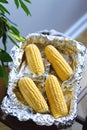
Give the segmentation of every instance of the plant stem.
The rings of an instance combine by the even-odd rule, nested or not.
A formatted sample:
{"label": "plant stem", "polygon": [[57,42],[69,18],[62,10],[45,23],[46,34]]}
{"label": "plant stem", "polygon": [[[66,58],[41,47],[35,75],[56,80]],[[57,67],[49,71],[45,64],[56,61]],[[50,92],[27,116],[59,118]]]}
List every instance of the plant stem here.
{"label": "plant stem", "polygon": [[1,59],[1,63],[3,67],[4,65],[4,63]]}

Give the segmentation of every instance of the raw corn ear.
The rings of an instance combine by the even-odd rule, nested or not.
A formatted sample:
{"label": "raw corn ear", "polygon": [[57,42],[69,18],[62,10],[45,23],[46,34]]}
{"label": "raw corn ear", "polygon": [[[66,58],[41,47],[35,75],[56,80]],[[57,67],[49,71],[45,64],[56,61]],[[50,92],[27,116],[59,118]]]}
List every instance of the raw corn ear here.
{"label": "raw corn ear", "polygon": [[33,73],[34,72],[36,74],[43,74],[44,72],[44,66],[40,51],[38,47],[34,44],[29,44],[27,47],[26,45],[25,52],[27,63]]}
{"label": "raw corn ear", "polygon": [[57,74],[62,81],[64,81],[68,79],[69,77],[70,79],[70,77],[73,73],[73,71],[71,67],[70,66],[66,61],[55,47],[51,45],[47,45],[49,46],[46,46],[45,51],[46,56],[49,61],[52,65]]}
{"label": "raw corn ear", "polygon": [[35,112],[43,113],[47,113],[48,111],[48,106],[44,98],[37,87],[36,86],[32,79],[25,77],[23,78],[21,78],[18,82],[18,86],[20,91],[27,103],[28,103],[29,107],[33,108],[33,110],[37,111]]}
{"label": "raw corn ear", "polygon": [[49,104],[51,111],[54,117],[56,118],[60,117],[65,116],[68,114],[68,110],[65,100],[62,90],[57,79],[54,75],[49,75],[51,76],[48,76],[45,82],[45,88]]}

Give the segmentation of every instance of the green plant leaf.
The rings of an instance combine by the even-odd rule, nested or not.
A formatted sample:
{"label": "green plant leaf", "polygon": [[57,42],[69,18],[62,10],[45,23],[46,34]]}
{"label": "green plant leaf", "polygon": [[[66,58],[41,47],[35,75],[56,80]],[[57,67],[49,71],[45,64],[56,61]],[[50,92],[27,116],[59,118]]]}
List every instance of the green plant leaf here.
{"label": "green plant leaf", "polygon": [[0,39],[3,35],[3,31],[1,27],[0,28]]}
{"label": "green plant leaf", "polygon": [[22,0],[19,0],[22,8],[26,14],[31,16],[31,14],[28,8],[24,3]]}
{"label": "green plant leaf", "polygon": [[14,26],[10,26],[10,30],[13,30],[11,31],[17,35],[18,35],[20,34],[19,30],[15,27]]}
{"label": "green plant leaf", "polygon": [[6,33],[4,33],[2,38],[2,42],[4,46],[4,49],[6,52],[7,48],[6,44],[7,38],[7,37]]}
{"label": "green plant leaf", "polygon": [[31,4],[31,1],[29,0],[23,0],[25,1]]}
{"label": "green plant leaf", "polygon": [[0,10],[0,15],[1,13],[4,14],[4,11],[1,7]]}
{"label": "green plant leaf", "polygon": [[14,2],[17,8],[19,8],[19,0],[14,0]]}
{"label": "green plant leaf", "polygon": [[[13,25],[17,26],[17,24],[16,24],[12,21],[4,14],[0,14],[3,19],[3,21],[7,23],[8,25],[8,23]],[[11,23],[9,23],[9,22],[10,22]]]}
{"label": "green plant leaf", "polygon": [[10,16],[10,13],[4,6],[0,4],[0,10],[4,13],[8,13]]}
{"label": "green plant leaf", "polygon": [[12,59],[10,55],[5,51],[1,49],[0,50],[0,60],[3,62],[12,62]]}
{"label": "green plant leaf", "polygon": [[5,66],[1,65],[0,66],[0,78],[3,78],[5,82],[6,85],[8,85],[8,76]]}
{"label": "green plant leaf", "polygon": [[2,65],[0,65],[0,77],[3,78],[3,72]]}
{"label": "green plant leaf", "polygon": [[8,3],[8,1],[6,0],[0,0],[0,2],[4,3]]}
{"label": "green plant leaf", "polygon": [[13,38],[8,35],[8,37],[12,43],[18,47],[19,48],[18,44],[16,42]]}
{"label": "green plant leaf", "polygon": [[21,36],[19,36],[11,32],[9,32],[16,40],[20,42],[25,40],[25,38]]}

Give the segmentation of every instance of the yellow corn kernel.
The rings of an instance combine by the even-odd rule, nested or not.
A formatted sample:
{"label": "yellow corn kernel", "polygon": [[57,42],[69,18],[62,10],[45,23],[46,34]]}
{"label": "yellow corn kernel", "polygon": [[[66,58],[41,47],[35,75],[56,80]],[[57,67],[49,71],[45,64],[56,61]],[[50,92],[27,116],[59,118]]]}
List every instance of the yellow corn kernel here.
{"label": "yellow corn kernel", "polygon": [[70,79],[70,77],[73,73],[73,71],[71,67],[70,66],[62,56],[56,48],[51,45],[47,45],[49,46],[46,46],[45,51],[46,56],[49,61],[52,65],[57,74],[62,81],[64,81],[68,79],[69,77]]}
{"label": "yellow corn kernel", "polygon": [[45,88],[49,104],[50,108],[51,111],[54,117],[56,118],[60,117],[65,116],[68,114],[68,110],[65,100],[62,90],[56,77],[57,76],[51,75],[49,76],[48,76],[45,82]]}
{"label": "yellow corn kernel", "polygon": [[27,102],[29,106],[30,107],[37,112],[41,113],[45,113],[48,112],[48,106],[44,98],[37,87],[36,86],[32,79],[25,77],[23,78],[22,78],[18,81],[18,85],[19,89],[25,100]]}
{"label": "yellow corn kernel", "polygon": [[26,45],[25,52],[27,63],[33,73],[34,72],[36,74],[43,74],[44,72],[44,66],[40,51],[36,45],[34,44],[29,44],[27,47]]}

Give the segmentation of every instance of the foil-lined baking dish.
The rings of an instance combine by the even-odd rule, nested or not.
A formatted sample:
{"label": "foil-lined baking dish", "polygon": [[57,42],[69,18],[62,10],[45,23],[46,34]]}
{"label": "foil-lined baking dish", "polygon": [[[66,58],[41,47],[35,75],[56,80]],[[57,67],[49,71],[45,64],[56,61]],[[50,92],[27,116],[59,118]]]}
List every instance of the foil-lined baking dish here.
{"label": "foil-lined baking dish", "polygon": [[[65,35],[55,31],[56,30],[51,30],[49,31],[47,30],[36,33],[33,33],[28,35],[25,42],[21,42],[19,43],[19,47],[18,49],[15,45],[11,50],[11,52],[10,54],[13,59],[13,62],[9,64],[10,70],[9,77],[9,81],[8,85],[7,94],[4,98],[2,103],[1,108],[5,113],[5,114],[9,114],[14,116],[18,118],[21,121],[26,121],[30,119],[36,123],[38,125],[43,125],[50,126],[54,124],[55,125],[59,128],[62,128],[67,127],[72,125],[77,114],[77,105],[78,95],[80,92],[80,83],[81,77],[84,67],[84,61],[87,50],[85,46],[81,43],[71,39],[70,38],[65,36]],[[49,44],[50,44],[54,46],[59,50],[62,55],[70,65],[72,68],[74,72],[74,74],[67,80],[63,82],[60,81],[61,86],[67,103],[69,109],[69,113],[67,116],[56,119],[50,114],[44,114],[36,113],[30,108],[28,106],[24,100],[23,99],[18,89],[17,88],[17,81],[22,77],[29,77],[33,79],[33,81],[37,83],[37,85],[42,93],[45,95],[44,84],[44,82],[46,78],[49,74],[54,74],[55,76],[55,71],[49,66],[51,66],[49,62],[46,59],[44,53],[44,47]],[[38,76],[32,73],[31,71],[26,64],[26,62],[24,54],[24,49],[28,44],[32,44],[32,43],[36,44],[39,48],[41,52],[41,56],[42,55],[45,67],[45,72],[42,76]]]}

